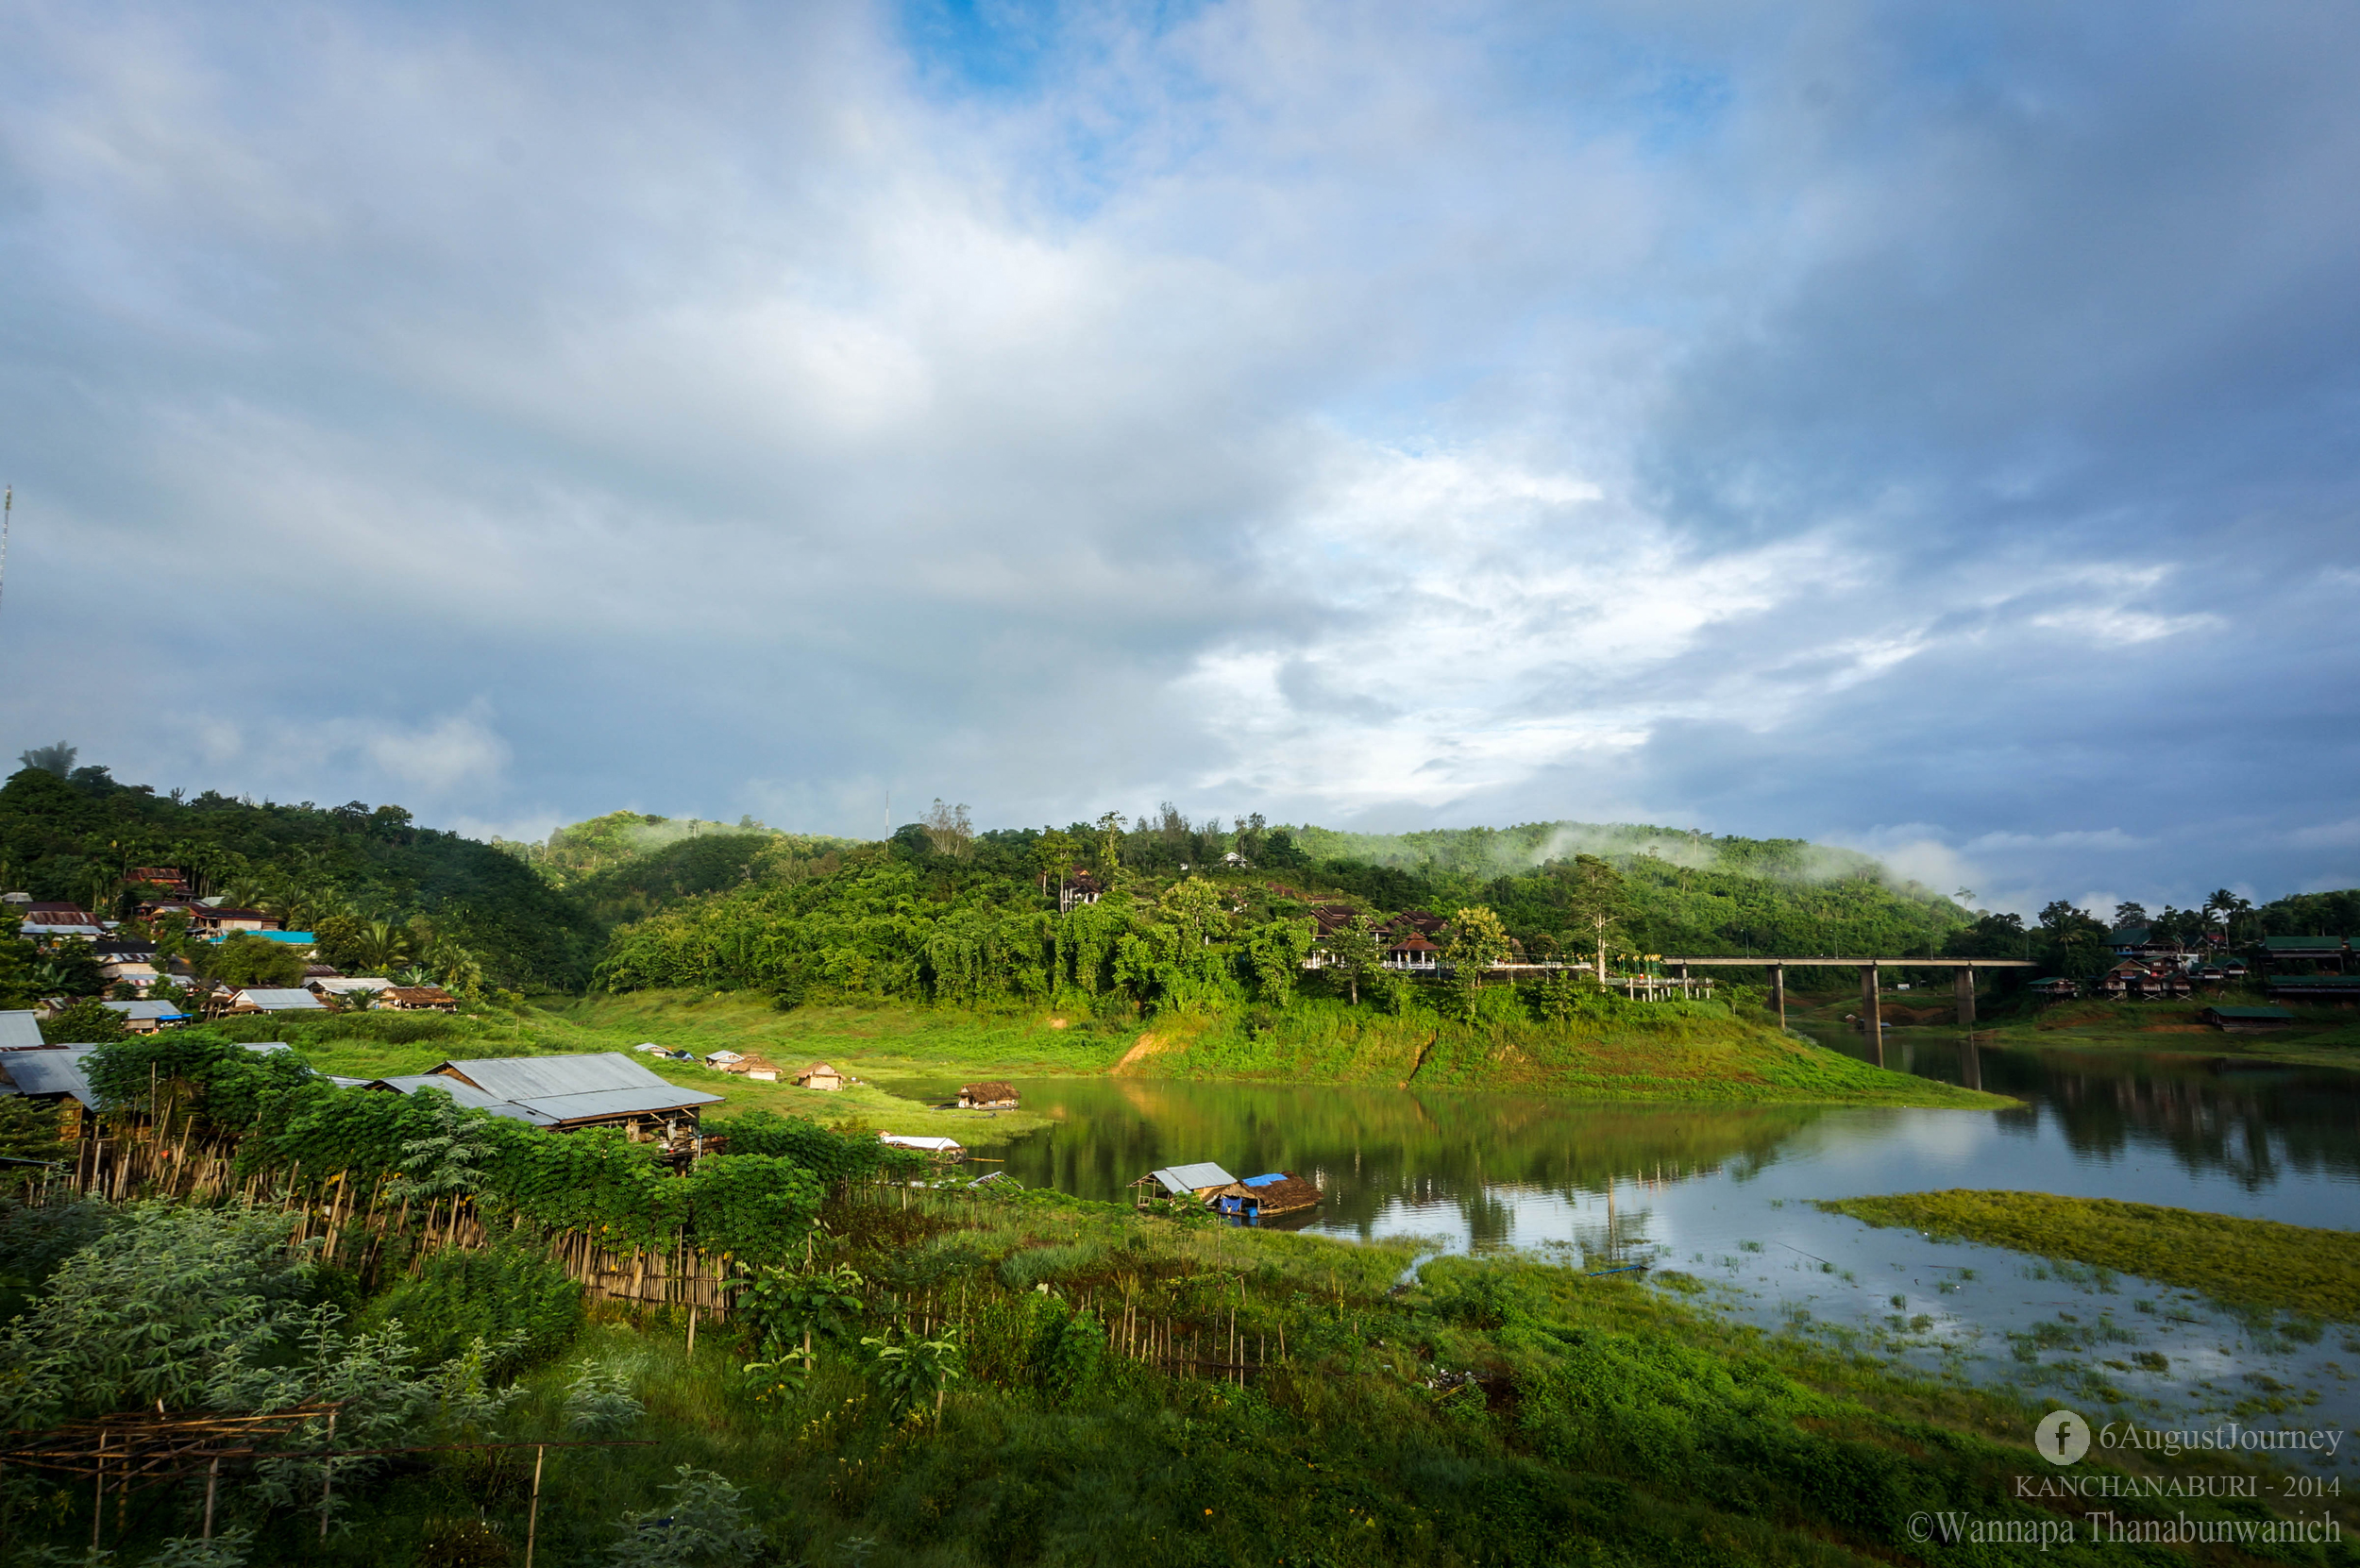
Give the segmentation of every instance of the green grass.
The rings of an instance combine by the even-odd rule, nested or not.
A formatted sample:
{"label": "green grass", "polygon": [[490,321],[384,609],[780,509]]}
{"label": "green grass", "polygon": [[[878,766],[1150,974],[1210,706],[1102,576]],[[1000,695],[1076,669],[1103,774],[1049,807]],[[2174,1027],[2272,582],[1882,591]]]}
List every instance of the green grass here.
{"label": "green grass", "polygon": [[2226,1305],[2288,1311],[2323,1319],[2360,1323],[2360,1234],[2109,1200],[2060,1197],[2041,1192],[1957,1190],[1827,1201],[1817,1206],[1876,1225],[1914,1227],[1938,1239],[1961,1239],[2048,1257],[2068,1259],[2196,1290]]}
{"label": "green grass", "polygon": [[1313,999],[1279,1014],[1256,1010],[1138,1021],[1096,1020],[1082,1012],[982,1013],[903,1004],[778,1010],[740,994],[632,993],[566,1003],[541,1014],[541,1037],[581,1040],[573,1049],[617,1049],[649,1037],[699,1050],[756,1048],[782,1063],[822,1057],[870,1078],[966,1075],[1086,1076],[1114,1072],[1143,1077],[1480,1090],[1592,1101],[1727,1104],[1834,1104],[1992,1108],[2012,1101],[1880,1069],[1742,1020],[1714,1004],[1619,1007],[1584,1015],[1562,1026],[1531,1021],[1504,988],[1486,994],[1485,1013],[1475,1024],[1447,1023],[1424,1011],[1398,1016]]}
{"label": "green grass", "polygon": [[[955,1320],[967,1366],[936,1424],[893,1421],[856,1355],[837,1354],[779,1405],[757,1407],[737,1371],[748,1351],[727,1324],[705,1324],[693,1358],[677,1317],[610,1313],[526,1381],[527,1396],[501,1426],[509,1439],[561,1438],[563,1387],[585,1357],[624,1373],[647,1408],[633,1447],[550,1452],[539,1508],[539,1561],[601,1561],[626,1509],[661,1509],[676,1465],[714,1470],[739,1486],[782,1562],[955,1568],[1002,1563],[1161,1564],[1853,1564],[1966,1560],[1908,1538],[1912,1515],[1940,1509],[2030,1523],[2072,1520],[2080,1505],[2023,1497],[2015,1477],[2048,1473],[2029,1445],[2040,1409],[1695,1311],[1662,1290],[1522,1259],[1438,1258],[1398,1286],[1415,1249],[1179,1222],[1045,1195],[997,1206],[920,1196],[911,1210],[835,1203],[825,1215],[836,1255],[870,1280],[872,1317],[913,1307]],[[348,1487],[354,1529],[319,1547],[300,1517],[268,1526],[255,1561],[405,1564],[455,1560],[447,1544],[480,1520],[519,1559],[532,1455],[431,1455],[375,1482]],[[1085,1304],[1115,1323],[1125,1301],[1197,1334],[1208,1353],[1236,1329],[1274,1363],[1245,1385],[1170,1376],[1113,1356],[1083,1369],[1048,1353],[1049,1325]],[[2127,1498],[2108,1502],[2124,1517],[2267,1517],[2255,1502]],[[122,1556],[135,1562],[194,1509],[194,1488],[144,1509]],[[88,1540],[87,1489],[71,1489],[37,1519],[57,1545]],[[2239,1459],[2138,1455],[2119,1461],[2149,1474],[2262,1473]],[[2080,1532],[2044,1561],[2126,1561]],[[2114,1468],[2117,1456],[2091,1456],[2076,1474]],[[2360,1516],[2331,1499],[2348,1531]]]}
{"label": "green grass", "polygon": [[[828,1053],[780,1037],[772,1024],[787,1017],[763,1004],[730,999],[718,1003],[657,1004],[597,1013],[588,1028],[565,1011],[530,1009],[521,1016],[496,1011],[438,1019],[439,1029],[413,1015],[371,1014],[304,1028],[276,1020],[267,1033],[285,1037],[315,1071],[341,1076],[372,1078],[426,1071],[448,1058],[625,1051],[647,1039],[704,1054],[725,1047],[762,1054],[788,1071]],[[671,1082],[726,1097],[704,1114],[707,1126],[725,1131],[729,1119],[756,1109],[809,1118],[830,1125],[851,1122],[904,1135],[953,1137],[971,1148],[998,1145],[1046,1124],[1045,1119],[1023,1112],[944,1111],[867,1081],[830,1093],[801,1088],[788,1082],[763,1083],[702,1067],[633,1054],[633,1058]],[[832,1064],[867,1076],[837,1052]],[[403,1038],[424,1027],[427,1038]]]}

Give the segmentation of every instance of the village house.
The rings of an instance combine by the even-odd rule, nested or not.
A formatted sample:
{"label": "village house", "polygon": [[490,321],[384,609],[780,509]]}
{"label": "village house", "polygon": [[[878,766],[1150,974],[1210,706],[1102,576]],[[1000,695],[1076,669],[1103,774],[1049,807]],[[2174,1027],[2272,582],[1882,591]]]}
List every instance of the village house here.
{"label": "village house", "polygon": [[658,1134],[669,1140],[695,1134],[701,1108],[721,1102],[722,1095],[675,1087],[619,1052],[575,1055],[447,1061],[423,1073],[372,1080],[367,1088],[413,1095],[426,1087],[448,1093],[460,1104],[556,1132],[597,1126],[623,1127],[634,1137]]}
{"label": "village house", "polygon": [[0,1010],[0,1051],[39,1048],[44,1044],[39,1029],[40,1013],[30,1010]]}
{"label": "village house", "polygon": [[815,1090],[834,1091],[845,1087],[846,1077],[825,1062],[818,1062],[809,1066],[795,1074],[793,1081],[798,1087]]}
{"label": "village house", "polygon": [[2294,1015],[2285,1008],[2265,1006],[2261,1007],[2208,1007],[2200,1015],[2202,1021],[2224,1032],[2234,1033],[2265,1032],[2286,1027],[2294,1021]]}
{"label": "village house", "polygon": [[384,977],[346,977],[330,971],[325,974],[313,975],[308,969],[304,987],[330,1004],[342,1003],[346,999],[362,994],[379,996],[395,988],[391,980]]}
{"label": "village house", "polygon": [[1075,866],[1061,881],[1059,895],[1059,913],[1065,913],[1081,904],[1095,904],[1103,899],[1104,885],[1090,873]]}
{"label": "village house", "polygon": [[230,992],[226,1011],[235,1014],[326,1011],[326,1003],[309,989],[298,987],[248,987]]}
{"label": "village house", "polygon": [[199,902],[179,906],[188,914],[191,934],[208,937],[217,937],[237,932],[260,933],[279,931],[284,924],[280,919],[259,910],[209,904]]}
{"label": "village house", "polygon": [[1012,1085],[1003,1080],[963,1085],[956,1103],[959,1109],[978,1109],[1018,1108],[1019,1093]]}
{"label": "village house", "polygon": [[374,1005],[393,1010],[455,1012],[459,1006],[458,998],[442,986],[428,985],[412,986],[389,986],[379,993]]}
{"label": "village house", "polygon": [[1413,933],[1387,949],[1384,960],[1385,967],[1407,971],[1439,972],[1441,948],[1421,933]]}
{"label": "village house", "polygon": [[132,1035],[148,1035],[190,1022],[190,1016],[176,1003],[162,1001],[135,1000],[131,1001],[106,1001],[103,1005],[121,1014],[125,1030]]}
{"label": "village house", "polygon": [[2299,997],[2316,1001],[2360,1002],[2360,975],[2272,976],[2267,983],[2267,992],[2273,997]]}
{"label": "village house", "polygon": [[2351,949],[2345,936],[2321,935],[2301,936],[2288,935],[2263,937],[2260,944],[2266,960],[2273,969],[2294,964],[2333,965],[2338,974],[2344,972]]}

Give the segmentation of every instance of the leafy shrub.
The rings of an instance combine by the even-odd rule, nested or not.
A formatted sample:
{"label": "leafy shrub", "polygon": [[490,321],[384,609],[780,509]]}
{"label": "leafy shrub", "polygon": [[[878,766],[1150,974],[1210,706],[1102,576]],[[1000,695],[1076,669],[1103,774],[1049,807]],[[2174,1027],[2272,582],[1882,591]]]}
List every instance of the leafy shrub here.
{"label": "leafy shrub", "polygon": [[608,1560],[617,1568],[681,1568],[700,1564],[738,1564],[753,1561],[767,1545],[762,1530],[754,1525],[737,1489],[720,1475],[683,1464],[676,1468],[681,1479],[663,1488],[673,1497],[666,1507],[625,1514],[618,1522],[621,1538],[609,1548]]}
{"label": "leafy shrub", "polygon": [[398,1320],[423,1361],[447,1361],[479,1339],[494,1346],[519,1335],[522,1340],[503,1359],[513,1366],[553,1356],[573,1337],[582,1318],[582,1290],[554,1261],[520,1247],[501,1246],[480,1252],[444,1251],[429,1256],[416,1278],[405,1281],[372,1304],[362,1322],[374,1327]]}
{"label": "leafy shrub", "polygon": [[893,1149],[875,1140],[830,1130],[808,1119],[782,1117],[767,1111],[756,1110],[707,1129],[726,1136],[731,1155],[759,1155],[788,1159],[829,1184],[881,1173],[918,1174],[926,1168],[925,1157],[911,1151]]}
{"label": "leafy shrub", "polygon": [[0,1207],[0,1284],[23,1289],[37,1288],[71,1256],[98,1239],[122,1213],[100,1198],[86,1198],[77,1202],[62,1202],[43,1206],[28,1206],[11,1203]]}
{"label": "leafy shrub", "polygon": [[162,1201],[130,1205],[117,1223],[63,1260],[32,1312],[12,1322],[0,1340],[0,1405],[10,1425],[38,1425],[71,1408],[110,1410],[121,1404],[187,1406],[197,1400],[217,1370],[261,1342],[276,1341],[291,1317],[303,1275],[287,1257],[288,1217],[244,1208],[189,1208]]}

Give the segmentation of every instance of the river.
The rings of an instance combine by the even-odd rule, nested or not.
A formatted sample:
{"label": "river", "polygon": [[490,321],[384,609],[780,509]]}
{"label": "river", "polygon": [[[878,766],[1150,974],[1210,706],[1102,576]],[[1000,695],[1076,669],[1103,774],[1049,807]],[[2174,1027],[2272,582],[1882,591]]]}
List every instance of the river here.
{"label": "river", "polygon": [[[1449,1093],[1105,1078],[1019,1081],[1025,1105],[1054,1124],[1007,1147],[1005,1170],[1023,1184],[1121,1202],[1134,1179],[1157,1166],[1210,1159],[1240,1177],[1282,1170],[1317,1179],[1326,1200],[1293,1227],[1349,1239],[1419,1237],[1437,1251],[1517,1251],[1593,1270],[1643,1261],[1704,1281],[1713,1308],[1776,1328],[1873,1349],[1918,1368],[2073,1404],[2087,1415],[2360,1427],[2360,1328],[2227,1313],[2188,1293],[1970,1244],[1941,1243],[1817,1210],[1810,1200],[1951,1188],[2010,1189],[2129,1200],[2348,1230],[2360,1223],[2360,1075],[2309,1070],[2216,1071],[2199,1055],[1915,1046],[1899,1031],[1888,1056],[1895,1069],[1980,1086],[2022,1104],[1990,1111],[1774,1106],[1626,1105]],[[2349,1442],[2331,1466],[2360,1472],[2360,1455]]]}

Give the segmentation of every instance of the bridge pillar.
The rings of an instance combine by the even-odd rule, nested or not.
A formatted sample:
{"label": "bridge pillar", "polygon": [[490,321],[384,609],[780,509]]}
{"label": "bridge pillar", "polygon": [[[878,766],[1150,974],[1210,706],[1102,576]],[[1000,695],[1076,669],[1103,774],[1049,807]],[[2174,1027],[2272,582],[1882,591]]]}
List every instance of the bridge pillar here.
{"label": "bridge pillar", "polygon": [[1961,1075],[1963,1087],[1979,1091],[1981,1087],[1980,1070],[1980,1053],[1975,1035],[1970,1034],[1962,1037],[1961,1050]]}
{"label": "bridge pillar", "polygon": [[1862,965],[1862,1020],[1864,1036],[1869,1046],[1873,1062],[1881,1069],[1885,1064],[1880,1017],[1880,969],[1874,962]]}
{"label": "bridge pillar", "polygon": [[1955,985],[1958,1026],[1970,1027],[1976,1022],[1975,981],[1973,966],[1969,965],[1955,970]]}
{"label": "bridge pillar", "polygon": [[1769,968],[1769,1001],[1771,1009],[1776,1015],[1778,1025],[1782,1031],[1786,1026],[1785,1006],[1784,966],[1772,964]]}

